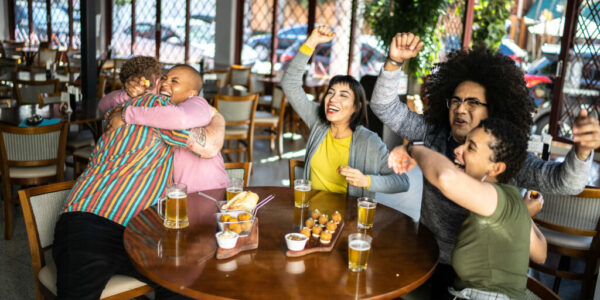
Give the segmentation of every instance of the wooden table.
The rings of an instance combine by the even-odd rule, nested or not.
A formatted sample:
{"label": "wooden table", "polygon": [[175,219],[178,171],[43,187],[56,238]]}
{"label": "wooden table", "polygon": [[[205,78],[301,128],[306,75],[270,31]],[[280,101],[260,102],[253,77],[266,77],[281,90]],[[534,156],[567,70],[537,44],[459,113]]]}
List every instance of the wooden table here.
{"label": "wooden table", "polygon": [[[25,71],[20,71],[16,72],[12,71],[0,75],[0,81],[15,81],[19,80],[24,81],[44,81],[48,80],[45,72]],[[52,79],[58,79],[60,83],[65,83],[74,84],[77,76],[72,73],[65,74],[57,73]]]}
{"label": "wooden table", "polygon": [[[425,282],[432,274],[437,264],[438,247],[431,233],[407,216],[383,205],[377,207],[373,229],[369,230],[373,242],[367,270],[356,273],[349,271],[347,265],[347,235],[357,231],[356,198],[327,192],[314,192],[311,199],[311,208],[302,210],[293,207],[293,190],[287,187],[247,187],[263,198],[272,193],[276,197],[258,212],[259,228],[259,249],[242,252],[226,260],[215,259],[217,226],[215,216],[216,208],[215,203],[195,193],[188,195],[188,214],[190,227],[180,230],[166,230],[153,207],[142,212],[128,223],[124,235],[124,245],[135,267],[151,280],[171,290],[191,297],[207,299],[222,298],[254,299],[375,298],[392,298],[408,293]],[[286,233],[299,231],[300,224],[314,207],[328,213],[339,210],[344,217],[345,225],[332,252],[315,253],[296,258],[285,257],[286,247],[284,237]],[[218,199],[224,199],[225,190],[219,189],[204,192]]]}
{"label": "wooden table", "polygon": [[87,126],[93,134],[96,141],[102,133],[101,126],[101,122],[104,116],[100,114],[96,108],[86,110],[85,108],[80,111],[75,110],[69,114],[64,113],[60,111],[60,104],[56,103],[53,104],[46,105],[41,108],[36,104],[30,104],[7,108],[0,108],[0,123],[2,123],[17,126],[25,120],[35,114],[39,115],[46,119],[55,118],[59,118],[71,124],[81,124]]}
{"label": "wooden table", "polygon": [[253,94],[239,89],[236,89],[230,86],[225,87],[214,90],[204,90],[204,98],[211,104],[213,104],[215,95],[217,94],[229,96],[247,96]]}

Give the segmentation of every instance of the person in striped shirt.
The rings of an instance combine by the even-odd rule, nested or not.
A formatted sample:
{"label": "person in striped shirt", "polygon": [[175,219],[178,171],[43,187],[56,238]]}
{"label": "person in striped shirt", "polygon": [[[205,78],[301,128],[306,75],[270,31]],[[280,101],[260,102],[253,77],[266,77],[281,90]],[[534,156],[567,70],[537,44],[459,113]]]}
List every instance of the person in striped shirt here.
{"label": "person in striped shirt", "polygon": [[[56,224],[53,249],[53,255],[57,269],[57,299],[99,299],[103,289],[111,276],[115,274],[122,274],[137,278],[154,286],[157,299],[167,299],[184,298],[154,284],[137,272],[129,260],[123,245],[123,235],[125,227],[132,217],[154,204],[163,193],[167,183],[172,182],[173,148],[189,147],[193,144],[200,128],[188,130],[167,130],[129,124],[103,134],[92,153],[89,166],[78,179],[66,202],[64,211]],[[125,106],[140,107],[153,107],[173,105],[169,97],[163,95],[145,94],[125,103]],[[206,110],[204,114],[211,114],[210,110]]]}

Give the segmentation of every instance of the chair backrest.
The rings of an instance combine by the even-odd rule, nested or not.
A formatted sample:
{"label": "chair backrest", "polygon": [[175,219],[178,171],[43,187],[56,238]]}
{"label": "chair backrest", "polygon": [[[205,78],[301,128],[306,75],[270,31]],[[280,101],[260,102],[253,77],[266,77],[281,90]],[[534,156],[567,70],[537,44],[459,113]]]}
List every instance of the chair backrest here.
{"label": "chair backrest", "polygon": [[557,294],[537,280],[531,277],[528,277],[527,284],[526,296],[525,300],[559,300],[561,299]]}
{"label": "chair backrest", "polygon": [[61,101],[61,93],[38,93],[39,108],[45,105],[56,103],[60,103]]}
{"label": "chair backrest", "polygon": [[271,107],[277,111],[278,111],[282,108],[282,104],[285,104],[285,95],[282,89],[278,86],[273,88],[272,96],[272,100]]}
{"label": "chair backrest", "polygon": [[212,70],[208,73],[214,75],[217,81],[217,86],[220,90],[220,88],[224,88],[227,84],[228,72],[230,71],[226,70]]}
{"label": "chair backrest", "polygon": [[67,65],[67,72],[71,73],[80,72],[81,72],[81,51],[78,49],[69,49],[66,51]]}
{"label": "chair backrest", "polygon": [[2,174],[9,174],[3,180],[10,177],[10,167],[28,167],[56,165],[56,173],[57,181],[62,181],[64,177],[64,168],[66,144],[66,140],[68,132],[68,126],[66,122],[62,122],[53,125],[34,127],[19,127],[4,125],[0,125],[0,153],[2,165]]}
{"label": "chair backrest", "polygon": [[289,169],[290,187],[294,188],[294,180],[303,178],[303,175],[305,163],[304,161],[295,160],[290,158],[289,163]]}
{"label": "chair backrest", "polygon": [[40,48],[38,55],[38,65],[41,66],[45,66],[46,62],[46,61],[50,61],[53,63],[57,61],[58,57],[58,50],[54,49],[48,49]]}
{"label": "chair backrest", "polygon": [[254,124],[254,118],[258,101],[258,94],[253,94],[246,96],[232,96],[216,94],[214,104],[215,108],[221,113],[226,121],[226,125],[251,125],[252,128]]}
{"label": "chair backrest", "polygon": [[225,163],[225,168],[229,178],[242,178],[244,187],[248,186],[250,174],[251,172],[252,162],[233,162],[229,163]]}
{"label": "chair backrest", "polygon": [[251,67],[246,67],[234,65],[230,67],[229,74],[229,83],[233,86],[239,85],[246,87],[248,92],[252,92],[251,75]]}
{"label": "chair backrest", "polygon": [[576,196],[544,194],[544,205],[542,210],[536,215],[535,220],[543,226],[553,230],[564,231],[564,227],[568,227],[568,233],[577,235],[590,236],[597,235],[600,228],[600,188],[591,188],[587,187],[583,192]]}
{"label": "chair backrest", "polygon": [[39,104],[38,93],[57,93],[59,89],[59,79],[51,79],[53,80],[39,81],[25,81],[17,80],[15,84],[16,97],[17,101],[17,105],[28,104]]}
{"label": "chair backrest", "polygon": [[252,92],[257,93],[260,95],[264,95],[265,93],[265,88],[264,83],[261,79],[262,76],[263,78],[263,75],[253,74],[251,75],[252,91]]}

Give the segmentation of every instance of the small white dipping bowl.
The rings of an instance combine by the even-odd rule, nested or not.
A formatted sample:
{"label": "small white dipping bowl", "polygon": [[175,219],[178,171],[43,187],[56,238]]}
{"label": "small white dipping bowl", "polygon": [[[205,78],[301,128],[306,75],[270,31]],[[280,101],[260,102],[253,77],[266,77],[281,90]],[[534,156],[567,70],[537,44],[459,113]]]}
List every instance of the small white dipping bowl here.
{"label": "small white dipping bowl", "polygon": [[219,248],[228,249],[234,248],[236,244],[239,237],[240,236],[236,233],[231,231],[223,231],[216,233],[216,237]]}
{"label": "small white dipping bowl", "polygon": [[[289,233],[285,235],[285,237],[286,243],[289,250],[294,251],[299,251],[304,249],[308,239],[309,238],[304,235],[299,233]],[[297,238],[296,240],[292,239],[292,237]]]}

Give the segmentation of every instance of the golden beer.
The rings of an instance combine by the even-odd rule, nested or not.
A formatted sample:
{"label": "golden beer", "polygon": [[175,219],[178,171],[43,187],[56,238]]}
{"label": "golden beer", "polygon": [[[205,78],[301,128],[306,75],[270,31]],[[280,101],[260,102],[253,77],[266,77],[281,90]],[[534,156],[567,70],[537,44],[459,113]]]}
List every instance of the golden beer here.
{"label": "golden beer", "polygon": [[349,256],[348,266],[351,271],[356,272],[361,271],[366,269],[371,246],[370,241],[359,239],[349,241],[348,248],[348,258]]}
{"label": "golden beer", "polygon": [[309,205],[309,193],[311,190],[310,186],[295,186],[294,191],[295,208],[296,207],[301,208],[310,206]]}
{"label": "golden beer", "polygon": [[164,227],[175,229],[184,228],[189,225],[187,211],[187,195],[185,192],[177,190],[168,192],[167,196],[165,208],[165,212]]}
{"label": "golden beer", "polygon": [[363,198],[359,198],[358,205],[358,228],[363,229],[367,229],[372,227],[376,208],[376,203],[372,200]]}
{"label": "golden beer", "polygon": [[242,192],[243,190],[242,188],[238,188],[230,187],[226,189],[226,200],[228,200],[228,201],[232,199],[238,194]]}

